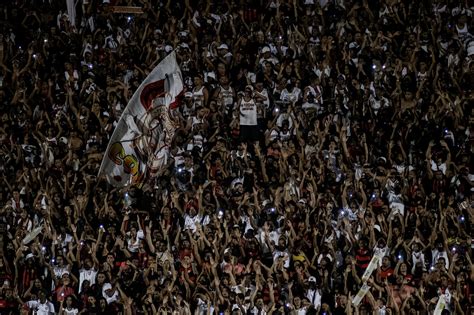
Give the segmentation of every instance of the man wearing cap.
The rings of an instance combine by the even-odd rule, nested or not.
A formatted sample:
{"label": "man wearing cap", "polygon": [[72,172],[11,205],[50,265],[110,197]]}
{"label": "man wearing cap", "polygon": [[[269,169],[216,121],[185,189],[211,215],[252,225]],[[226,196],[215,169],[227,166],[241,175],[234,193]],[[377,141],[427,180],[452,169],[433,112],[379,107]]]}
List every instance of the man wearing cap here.
{"label": "man wearing cap", "polygon": [[195,106],[193,100],[193,93],[189,91],[184,94],[184,105],[179,107],[180,112],[181,110],[181,115],[182,115],[184,119],[188,119],[190,116],[194,116],[195,114]]}
{"label": "man wearing cap", "polygon": [[269,62],[275,65],[279,63],[278,59],[273,56],[272,56],[270,48],[268,46],[264,46],[266,47],[263,47],[260,54],[258,55],[260,56],[259,63],[262,67],[266,62]]}
{"label": "man wearing cap", "polygon": [[102,294],[105,299],[106,299],[108,305],[109,304],[119,301],[119,293],[116,287],[111,285],[110,283],[105,283],[102,288]]}
{"label": "man wearing cap", "polygon": [[229,52],[229,47],[225,44],[224,43],[217,47],[219,59],[225,63],[226,64],[230,64],[232,60],[232,54],[233,53]]}
{"label": "man wearing cap", "polygon": [[316,283],[316,279],[313,275],[308,278],[308,283],[305,295],[314,307],[318,312],[321,306],[321,295],[320,290],[317,288]]}

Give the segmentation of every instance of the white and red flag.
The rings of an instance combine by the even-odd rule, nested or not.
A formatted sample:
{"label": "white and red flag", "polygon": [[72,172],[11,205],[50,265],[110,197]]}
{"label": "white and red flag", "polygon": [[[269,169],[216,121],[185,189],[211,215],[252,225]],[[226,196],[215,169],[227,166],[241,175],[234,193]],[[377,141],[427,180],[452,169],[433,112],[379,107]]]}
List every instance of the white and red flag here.
{"label": "white and red flag", "polygon": [[121,187],[141,183],[148,178],[156,176],[167,163],[169,148],[177,126],[173,120],[171,111],[178,106],[180,96],[183,90],[183,84],[181,72],[177,63],[174,50],[157,65],[136,90],[122,114],[113,133],[104,156],[99,172],[99,176],[105,175],[109,183],[117,187]]}

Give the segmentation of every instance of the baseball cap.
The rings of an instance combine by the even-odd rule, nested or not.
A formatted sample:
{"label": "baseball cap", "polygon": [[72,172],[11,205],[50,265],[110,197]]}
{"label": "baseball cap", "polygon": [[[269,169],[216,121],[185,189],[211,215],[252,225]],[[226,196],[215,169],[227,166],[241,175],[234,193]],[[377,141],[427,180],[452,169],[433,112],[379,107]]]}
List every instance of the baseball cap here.
{"label": "baseball cap", "polygon": [[227,49],[228,50],[229,49],[227,45],[226,44],[222,44],[217,48],[220,49]]}
{"label": "baseball cap", "polygon": [[108,290],[112,289],[112,285],[109,283],[105,283],[102,288],[102,291],[105,292]]}
{"label": "baseball cap", "polygon": [[33,258],[34,258],[34,254],[32,253],[30,253],[26,255],[25,260],[27,260]]}
{"label": "baseball cap", "polygon": [[270,52],[270,48],[268,46],[264,46],[266,47],[263,47],[261,52],[263,53]]}
{"label": "baseball cap", "polygon": [[470,45],[467,49],[467,56],[471,56],[474,55],[474,45]]}
{"label": "baseball cap", "polygon": [[351,42],[348,47],[350,49],[358,48],[360,46],[355,42]]}
{"label": "baseball cap", "polygon": [[64,144],[68,144],[68,139],[65,137],[60,137],[59,141]]}
{"label": "baseball cap", "polygon": [[308,282],[316,282],[316,278],[314,276],[310,276],[308,279]]}

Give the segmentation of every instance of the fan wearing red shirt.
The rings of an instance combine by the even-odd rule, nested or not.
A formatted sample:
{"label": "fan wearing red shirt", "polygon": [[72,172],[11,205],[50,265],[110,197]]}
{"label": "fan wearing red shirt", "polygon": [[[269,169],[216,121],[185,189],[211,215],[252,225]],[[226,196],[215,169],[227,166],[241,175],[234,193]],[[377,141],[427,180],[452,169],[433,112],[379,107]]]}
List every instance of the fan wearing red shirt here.
{"label": "fan wearing red shirt", "polygon": [[391,266],[391,262],[389,256],[384,256],[382,259],[382,265],[378,268],[377,273],[377,279],[379,282],[379,283],[384,281],[384,280],[388,278],[394,274],[394,270]]}
{"label": "fan wearing red shirt", "polygon": [[18,308],[20,302],[21,304],[21,300],[18,297],[13,294],[13,290],[10,288],[4,288],[3,293],[4,294],[0,294],[0,314],[17,314],[18,312]]}
{"label": "fan wearing red shirt", "polygon": [[186,255],[182,261],[181,260],[181,265],[179,269],[180,278],[179,282],[183,283],[186,281],[189,283],[195,283],[196,278],[196,274],[194,273],[192,265],[193,261],[193,259],[191,255]]}
{"label": "fan wearing red shirt", "polygon": [[356,267],[359,275],[362,275],[364,271],[367,267],[369,264],[372,257],[371,251],[368,247],[368,243],[367,239],[363,238],[361,238],[358,243],[359,247],[356,251],[355,260],[356,258]]}

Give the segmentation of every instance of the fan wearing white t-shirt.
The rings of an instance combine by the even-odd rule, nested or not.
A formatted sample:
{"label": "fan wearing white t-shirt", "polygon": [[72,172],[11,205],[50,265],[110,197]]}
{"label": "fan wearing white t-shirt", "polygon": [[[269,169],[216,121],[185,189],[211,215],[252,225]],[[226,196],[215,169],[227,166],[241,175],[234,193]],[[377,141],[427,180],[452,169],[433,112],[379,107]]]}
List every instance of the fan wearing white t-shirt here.
{"label": "fan wearing white t-shirt", "polygon": [[[73,301],[72,296],[68,296],[65,300],[65,301],[66,302],[61,302],[60,305],[59,314],[64,315],[75,315],[79,314],[79,309],[73,306]],[[63,303],[64,303],[66,304],[64,305]]]}
{"label": "fan wearing white t-shirt", "polygon": [[33,314],[40,315],[50,315],[55,314],[55,310],[54,306],[51,302],[47,300],[46,295],[44,291],[40,291],[38,294],[39,299],[37,300],[33,300],[29,301],[26,303],[27,307],[31,310],[33,310]]}
{"label": "fan wearing white t-shirt", "polygon": [[97,268],[95,262],[93,264],[90,258],[86,258],[84,261],[82,269],[80,269],[79,274],[79,285],[80,293],[82,290],[82,286],[84,281],[87,280],[91,286],[95,284],[95,281],[97,273]]}
{"label": "fan wearing white t-shirt", "polygon": [[[390,253],[390,249],[383,238],[380,238],[375,246],[374,245],[373,252],[374,256],[378,256],[378,257],[382,258],[389,255]],[[382,265],[382,260],[381,258],[378,262],[378,266],[381,267]]]}
{"label": "fan wearing white t-shirt", "polygon": [[216,98],[220,100],[222,105],[224,105],[224,107],[227,113],[231,112],[234,105],[234,101],[236,98],[235,91],[230,84],[228,77],[224,75],[219,80],[220,85],[219,86],[214,93],[214,98]]}
{"label": "fan wearing white t-shirt", "polygon": [[110,304],[118,301],[120,296],[118,291],[116,287],[111,287],[113,286],[109,283],[105,283],[102,288],[102,294],[105,299],[106,299],[108,305],[109,304]]}
{"label": "fan wearing white t-shirt", "polygon": [[317,288],[316,283],[316,279],[314,276],[310,276],[308,280],[308,286],[306,290],[305,296],[311,303],[318,312],[321,306],[321,298],[322,296],[320,290]]}
{"label": "fan wearing white t-shirt", "polygon": [[253,87],[249,85],[245,88],[245,92],[242,98],[240,99],[239,104],[240,117],[239,121],[240,127],[240,135],[242,140],[247,141],[255,141],[259,138],[257,137],[258,131],[257,124],[258,126],[257,115],[257,105],[255,101],[252,96],[253,94]]}
{"label": "fan wearing white t-shirt", "polygon": [[133,227],[126,234],[127,249],[132,253],[133,253],[137,252],[140,246],[141,241],[145,238],[143,230],[141,228],[137,230],[137,228]]}
{"label": "fan wearing white t-shirt", "polygon": [[287,84],[286,88],[282,91],[280,96],[280,100],[285,102],[289,104],[292,103],[296,103],[301,97],[301,93],[302,95],[301,89],[300,89],[294,85],[296,84],[292,80],[291,82]]}

